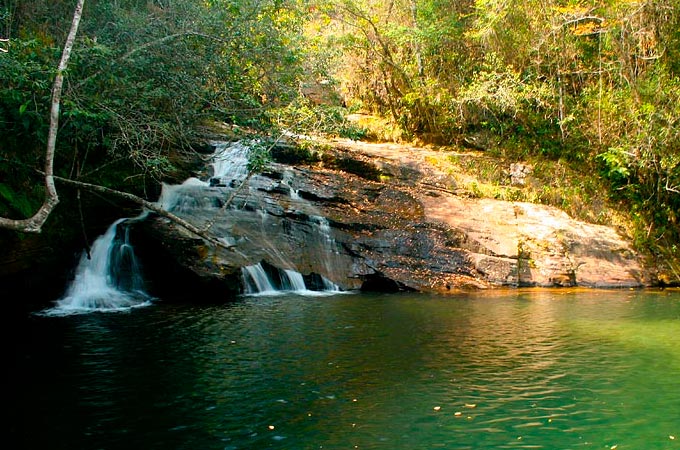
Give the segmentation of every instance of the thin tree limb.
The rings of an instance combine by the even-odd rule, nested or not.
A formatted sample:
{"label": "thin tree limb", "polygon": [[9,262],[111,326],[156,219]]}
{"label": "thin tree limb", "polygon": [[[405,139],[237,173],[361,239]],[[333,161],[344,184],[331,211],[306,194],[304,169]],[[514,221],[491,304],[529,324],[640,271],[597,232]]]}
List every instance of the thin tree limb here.
{"label": "thin tree limb", "polygon": [[231,194],[223,204],[218,212],[213,215],[213,216],[205,225],[200,231],[207,233],[212,227],[216,222],[218,218],[228,207],[233,201],[236,196],[246,185],[252,177],[255,174],[251,171],[241,183]]}
{"label": "thin tree limb", "polygon": [[590,16],[583,16],[572,19],[564,22],[560,24],[560,27],[566,27],[575,23],[578,23],[586,21],[590,21],[597,22],[601,24],[605,21],[605,19],[597,16],[588,15]]}
{"label": "thin tree limb", "polygon": [[161,216],[170,220],[190,232],[204,239],[212,244],[225,249],[231,249],[235,245],[229,245],[218,239],[206,231],[199,228],[182,218],[164,209],[157,204],[144,199],[133,194],[116,190],[102,186],[64,178],[58,176],[54,176],[55,179],[63,183],[90,191],[96,192],[116,197],[130,201],[139,205]]}
{"label": "thin tree limb", "polygon": [[[116,59],[115,62],[117,62],[125,60],[144,50],[164,43],[170,41],[184,37],[193,36],[215,41],[225,44],[231,43],[228,41],[218,37],[194,31],[185,31],[169,35],[163,37],[143,44],[130,50]],[[81,87],[92,79],[97,77],[106,71],[104,70],[100,70],[83,79],[78,83],[77,87]]]}

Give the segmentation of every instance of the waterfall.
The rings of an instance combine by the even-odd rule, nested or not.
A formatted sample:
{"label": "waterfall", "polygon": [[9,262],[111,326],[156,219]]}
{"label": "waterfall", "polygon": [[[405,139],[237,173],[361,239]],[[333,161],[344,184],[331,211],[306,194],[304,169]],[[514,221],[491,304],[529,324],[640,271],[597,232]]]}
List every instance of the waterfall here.
{"label": "waterfall", "polygon": [[[150,304],[151,299],[144,291],[144,285],[140,267],[129,239],[128,222],[145,219],[147,211],[133,219],[120,219],[113,223],[104,234],[95,240],[89,256],[83,253],[75,272],[75,276],[66,293],[47,314],[56,315],[100,311],[119,311]],[[199,226],[201,222],[208,223],[221,208],[225,189],[236,189],[248,177],[249,147],[241,142],[231,143],[215,143],[216,150],[211,162],[212,172],[207,181],[193,177],[178,185],[164,185],[157,204],[164,209],[180,216],[187,217]],[[301,273],[291,269],[282,270],[270,265],[255,264],[242,268],[243,287],[246,294],[268,294],[280,292],[292,292],[303,295],[320,295],[320,292],[340,292],[338,286],[320,275],[311,274],[307,284]],[[327,220],[319,216],[313,216],[312,225],[319,228],[318,238],[322,241],[321,248],[331,255],[337,251]],[[283,252],[279,255],[275,245],[269,244],[265,233],[262,240],[263,245],[282,262],[286,258]],[[291,201],[303,202],[292,187],[292,175],[286,175],[284,182],[290,190]],[[231,244],[237,242],[223,225],[219,239]],[[267,214],[265,210],[258,210],[264,224]],[[327,258],[323,263],[325,269],[333,264]]]}
{"label": "waterfall", "polygon": [[[334,268],[341,263],[338,258],[339,251],[337,243],[332,235],[330,225],[327,219],[322,216],[317,215],[315,216],[310,216],[310,222],[314,225],[315,233],[310,239],[315,241],[320,250],[319,261],[319,265],[323,266],[326,273],[331,274]],[[337,286],[333,285],[336,290]]]}
{"label": "waterfall", "polygon": [[113,223],[104,234],[97,238],[91,248],[90,255],[83,254],[76,269],[75,276],[64,297],[56,302],[56,306],[46,311],[47,315],[61,315],[99,311],[120,311],[148,305],[151,299],[144,291],[144,284],[139,264],[129,240],[129,228],[125,222],[131,219],[123,218]]}
{"label": "waterfall", "polygon": [[260,264],[244,267],[242,269],[243,280],[246,293],[251,294],[255,294],[257,293],[262,294],[273,293],[277,291],[274,287],[269,277],[264,270],[263,266]]}
{"label": "waterfall", "polygon": [[254,265],[248,266],[242,268],[242,276],[245,295],[273,295],[287,293],[292,293],[305,296],[316,296],[329,295],[342,292],[339,287],[321,275],[313,274],[312,279],[310,282],[311,287],[308,287],[304,276],[300,273],[291,269],[279,269],[273,266],[266,264],[259,263]]}
{"label": "waterfall", "polygon": [[219,201],[212,195],[207,194],[210,188],[231,187],[238,186],[248,175],[248,162],[249,148],[242,142],[233,143],[215,143],[216,150],[211,160],[212,174],[207,182],[194,177],[189,178],[181,184],[175,185],[163,184],[161,194],[157,204],[166,210],[179,215],[193,216],[198,212],[212,208],[219,207]]}
{"label": "waterfall", "polygon": [[306,291],[307,289],[302,274],[296,271],[285,269],[284,272],[288,282],[283,285],[284,290],[297,291]]}
{"label": "waterfall", "polygon": [[[248,295],[269,295],[277,293],[295,293],[301,295],[323,295],[323,293],[337,293],[342,291],[338,286],[321,275],[311,274],[309,283],[305,283],[305,276],[296,270],[288,269],[280,269],[270,264],[259,263],[241,268],[244,293]],[[237,188],[248,175],[248,158],[249,148],[241,142],[222,145],[218,147],[213,160],[213,174],[209,183],[211,187],[224,188]],[[330,228],[327,220],[320,216],[311,216],[311,227],[317,231],[312,233],[311,239],[320,241],[324,254],[329,253],[331,257],[322,257],[322,263],[327,273],[332,273],[328,269],[335,261],[331,258],[337,251],[337,245],[331,235]],[[267,231],[272,229],[268,227],[269,215],[265,208],[256,208],[253,213],[259,217],[261,222],[258,239],[261,246],[266,249],[271,262],[285,266],[290,264],[286,254],[279,249],[275,242],[270,241]],[[304,202],[293,185],[293,175],[289,170],[282,175],[281,184],[290,194],[290,199],[299,204]]]}
{"label": "waterfall", "polygon": [[250,152],[249,147],[242,142],[236,142],[234,143],[221,143],[217,146],[215,154],[212,160],[213,175],[211,181],[211,185],[220,185],[218,184],[228,185],[234,181],[242,181],[247,177],[248,173],[249,154]]}

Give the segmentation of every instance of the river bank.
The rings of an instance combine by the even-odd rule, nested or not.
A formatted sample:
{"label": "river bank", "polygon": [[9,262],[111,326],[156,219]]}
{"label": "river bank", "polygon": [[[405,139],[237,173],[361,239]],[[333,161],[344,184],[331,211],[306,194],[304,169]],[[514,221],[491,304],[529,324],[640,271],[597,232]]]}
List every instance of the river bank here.
{"label": "river bank", "polygon": [[[264,262],[280,269],[295,269],[307,275],[315,273],[332,280],[344,289],[405,290],[444,292],[505,286],[576,286],[622,288],[660,285],[661,273],[646,254],[636,251],[622,226],[606,226],[575,219],[553,207],[522,201],[509,201],[508,197],[522,191],[515,164],[497,161],[495,191],[500,199],[484,198],[483,191],[489,189],[489,176],[473,178],[470,173],[455,169],[463,159],[477,158],[477,167],[489,166],[489,155],[448,149],[339,140],[310,147],[280,146],[273,149],[274,161],[264,173],[252,177],[225,216],[215,230],[232,233],[235,216],[241,223],[239,254],[248,256],[234,259],[234,253],[209,248],[163,219],[151,218],[142,225],[136,242],[152,285],[165,285],[164,274],[178,274],[175,285],[194,285],[238,294],[237,275],[242,266]],[[5,234],[1,276],[8,297],[57,298],[63,293],[84,247],[83,228],[92,240],[118,218],[137,214],[131,206],[100,201],[99,205],[84,211],[84,221],[72,210],[70,215],[63,210],[46,236],[22,236]],[[224,201],[231,187],[211,186],[205,193],[217,203]],[[535,172],[524,171],[522,183],[533,187],[541,181]],[[211,176],[194,160],[191,166],[205,177]],[[258,235],[267,221],[267,236]]]}

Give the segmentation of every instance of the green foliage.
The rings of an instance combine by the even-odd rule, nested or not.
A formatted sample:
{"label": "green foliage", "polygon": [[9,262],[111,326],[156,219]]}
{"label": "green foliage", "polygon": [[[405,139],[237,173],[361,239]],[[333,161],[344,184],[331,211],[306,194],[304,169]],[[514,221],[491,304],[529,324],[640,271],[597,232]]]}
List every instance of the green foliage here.
{"label": "green foliage", "polygon": [[627,181],[631,174],[629,167],[630,154],[628,154],[622,147],[613,147],[602,153],[597,156],[604,163],[604,175],[608,178],[617,186],[624,185]]}
{"label": "green foliage", "polygon": [[[39,203],[32,201],[32,197],[23,192],[16,192],[4,183],[0,183],[0,212],[5,216],[21,218],[30,216],[34,213],[36,208],[39,207]],[[29,191],[28,194],[33,193]]]}
{"label": "green foliage", "polygon": [[247,168],[249,173],[260,173],[266,170],[272,159],[268,143],[258,139],[253,140],[251,139],[243,142],[248,148],[248,161]]}
{"label": "green foliage", "polygon": [[[162,179],[174,171],[177,154],[189,153],[196,139],[198,125],[210,119],[267,129],[271,127],[266,111],[286,103],[297,94],[298,58],[300,51],[300,26],[304,17],[303,3],[296,0],[192,1],[103,0],[87,2],[76,43],[67,72],[61,104],[61,118],[55,162],[56,174],[120,188],[131,180]],[[21,199],[33,192],[25,186],[42,166],[48,126],[52,83],[65,36],[64,31],[73,14],[71,2],[36,1],[18,2],[10,9],[0,9],[1,37],[10,36],[9,52],[0,54],[0,131],[2,138],[0,177],[3,181],[3,199],[9,209],[27,214],[31,208]]]}
{"label": "green foliage", "polygon": [[356,140],[365,138],[367,130],[346,119],[347,110],[340,107],[324,105],[314,105],[304,98],[299,98],[282,108],[273,110],[269,113],[273,124],[284,130],[298,134],[313,134],[348,138]]}
{"label": "green foliage", "polygon": [[[516,160],[535,160],[603,176],[609,196],[628,205],[647,246],[680,240],[677,212],[680,206],[680,1],[656,0],[651,2],[589,1],[412,0],[397,2],[366,0],[214,0],[198,1],[88,0],[81,29],[66,77],[56,161],[58,174],[94,181],[161,179],[173,170],[177,153],[190,152],[198,125],[211,120],[269,131],[285,130],[298,134],[320,134],[358,139],[367,136],[367,128],[347,120],[344,108],[312,104],[299,95],[303,83],[329,81],[352,111],[390,120],[375,136],[420,137],[430,142],[459,143],[472,133],[489,136],[489,151]],[[29,188],[40,165],[47,131],[51,85],[73,6],[67,1],[34,0],[0,8],[0,37],[11,37],[0,55],[0,134],[3,138],[0,197],[5,209],[24,214],[41,190]],[[579,196],[599,202],[592,189],[553,185],[528,194],[492,181],[480,181],[472,190],[475,194],[545,202],[579,214],[588,207],[573,199]],[[268,155],[256,151],[252,168],[264,168]],[[494,169],[479,167],[493,179]],[[592,220],[604,220],[596,211]]]}
{"label": "green foliage", "polygon": [[[386,116],[412,136],[431,136],[444,143],[468,142],[469,134],[489,136],[490,147],[484,148],[513,159],[539,159],[566,164],[586,174],[601,175],[606,183],[597,187],[632,211],[647,246],[680,239],[677,213],[680,209],[680,93],[680,3],[676,0],[645,2],[591,2],[470,0],[461,2],[422,0],[383,3],[366,0],[337,0],[324,9],[326,27],[317,31],[333,44],[334,56],[342,46],[333,78],[341,81],[347,104],[360,105],[364,112]],[[569,211],[585,211],[589,206],[575,200],[578,195],[599,202],[591,191],[549,186],[547,190],[525,197],[563,207]],[[513,198],[514,191],[492,188],[485,192],[486,182],[478,182],[472,191],[477,194]],[[600,221],[600,213],[578,214]]]}

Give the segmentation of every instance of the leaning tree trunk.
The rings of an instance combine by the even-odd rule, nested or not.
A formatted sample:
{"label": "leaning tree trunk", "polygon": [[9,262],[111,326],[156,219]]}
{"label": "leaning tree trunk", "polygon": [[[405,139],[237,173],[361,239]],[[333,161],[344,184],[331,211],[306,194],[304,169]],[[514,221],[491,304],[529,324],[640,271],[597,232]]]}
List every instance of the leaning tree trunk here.
{"label": "leaning tree trunk", "polygon": [[64,73],[68,67],[68,63],[78,30],[85,0],[78,0],[74,13],[70,31],[63,49],[52,91],[49,134],[45,156],[44,176],[45,192],[45,197],[42,205],[32,217],[18,220],[0,217],[0,227],[11,229],[17,231],[39,233],[51,213],[60,201],[54,182],[54,161],[56,142],[59,124],[60,102],[64,78]]}

